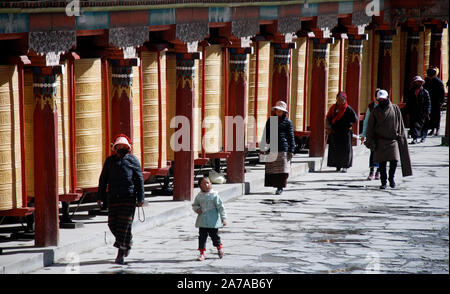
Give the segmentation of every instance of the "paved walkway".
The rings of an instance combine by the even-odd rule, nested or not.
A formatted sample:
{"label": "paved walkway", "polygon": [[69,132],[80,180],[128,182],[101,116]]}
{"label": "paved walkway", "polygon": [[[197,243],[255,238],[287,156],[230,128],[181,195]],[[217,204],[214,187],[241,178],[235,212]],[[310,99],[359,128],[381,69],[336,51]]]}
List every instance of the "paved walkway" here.
{"label": "paved walkway", "polygon": [[286,191],[280,196],[274,195],[273,189],[262,187],[248,195],[239,197],[225,204],[228,216],[228,226],[220,230],[225,252],[223,260],[218,258],[209,239],[207,245],[207,260],[202,262],[195,261],[197,254],[197,230],[194,226],[195,215],[192,211],[178,219],[160,226],[138,231],[134,234],[134,246],[127,260],[128,264],[121,266],[113,263],[116,252],[112,238],[105,238],[102,245],[89,252],[80,254],[70,252],[53,265],[33,272],[39,274],[54,273],[283,273],[449,273],[449,148],[440,146],[441,137],[431,137],[423,144],[409,146],[413,165],[413,176],[402,179],[400,166],[396,174],[397,189],[379,190],[380,181],[367,181],[368,150],[355,157],[354,166],[345,173],[336,173],[331,167],[290,178]]}

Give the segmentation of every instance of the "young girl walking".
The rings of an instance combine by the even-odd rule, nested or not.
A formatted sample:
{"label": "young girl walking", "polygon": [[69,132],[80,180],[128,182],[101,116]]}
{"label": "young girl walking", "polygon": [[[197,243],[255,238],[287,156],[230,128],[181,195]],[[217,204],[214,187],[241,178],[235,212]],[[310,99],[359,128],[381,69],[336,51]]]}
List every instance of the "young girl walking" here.
{"label": "young girl walking", "polygon": [[220,237],[218,234],[218,229],[226,225],[226,213],[220,197],[217,192],[212,189],[211,183],[208,177],[205,176],[198,181],[198,185],[201,190],[195,199],[192,205],[193,210],[198,214],[196,221],[195,226],[199,228],[199,245],[198,249],[200,254],[197,260],[201,261],[205,260],[206,242],[209,234],[213,244],[217,249],[219,258],[222,258],[224,254]]}

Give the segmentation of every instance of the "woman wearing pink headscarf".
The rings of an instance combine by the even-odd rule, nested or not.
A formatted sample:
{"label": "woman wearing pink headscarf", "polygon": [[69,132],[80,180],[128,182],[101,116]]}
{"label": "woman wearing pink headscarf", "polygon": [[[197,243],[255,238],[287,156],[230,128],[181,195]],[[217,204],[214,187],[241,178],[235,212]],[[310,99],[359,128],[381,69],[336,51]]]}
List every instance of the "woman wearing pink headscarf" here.
{"label": "woman wearing pink headscarf", "polygon": [[326,117],[329,149],[328,148],[328,153],[327,166],[336,167],[336,171],[341,172],[346,172],[347,168],[351,167],[353,155],[352,148],[352,134],[353,136],[352,127],[353,123],[358,121],[357,115],[347,102],[347,95],[343,92],[338,92],[336,99],[336,104],[332,105],[329,110]]}

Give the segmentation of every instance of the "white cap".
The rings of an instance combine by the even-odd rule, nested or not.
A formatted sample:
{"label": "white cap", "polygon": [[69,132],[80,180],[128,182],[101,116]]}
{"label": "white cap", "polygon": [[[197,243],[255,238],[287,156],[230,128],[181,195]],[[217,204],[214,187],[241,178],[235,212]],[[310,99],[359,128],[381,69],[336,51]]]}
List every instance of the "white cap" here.
{"label": "white cap", "polygon": [[389,96],[388,92],[385,90],[382,89],[378,91],[377,94],[377,98],[380,99],[387,99]]}
{"label": "white cap", "polygon": [[129,143],[127,138],[125,137],[120,136],[119,138],[118,136],[113,145],[113,149],[115,149],[117,145],[126,145],[129,149],[130,150],[131,150],[131,146],[130,143]]}

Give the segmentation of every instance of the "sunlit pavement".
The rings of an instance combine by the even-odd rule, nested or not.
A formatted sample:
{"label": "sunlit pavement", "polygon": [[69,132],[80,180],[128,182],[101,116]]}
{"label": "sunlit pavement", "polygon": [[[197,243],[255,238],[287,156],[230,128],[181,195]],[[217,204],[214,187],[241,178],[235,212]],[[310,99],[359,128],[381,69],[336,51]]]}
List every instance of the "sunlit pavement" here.
{"label": "sunlit pavement", "polygon": [[282,195],[274,195],[274,189],[266,188],[225,204],[228,216],[228,226],[220,230],[225,253],[224,259],[219,259],[216,250],[208,238],[206,260],[202,262],[196,261],[198,230],[194,227],[195,217],[194,211],[188,216],[161,226],[134,234],[134,245],[124,265],[113,264],[117,249],[112,246],[112,240],[105,240],[105,245],[90,252],[69,257],[53,265],[34,272],[39,274],[54,273],[208,273],[389,273],[449,273],[449,147],[440,146],[441,137],[429,137],[425,143],[409,146],[414,175],[403,179],[400,166],[396,173],[397,188],[393,189],[379,190],[380,180],[368,181],[368,151],[354,159],[353,166],[347,173],[336,173],[333,168],[325,168],[321,171],[297,177],[291,175],[288,186]]}

